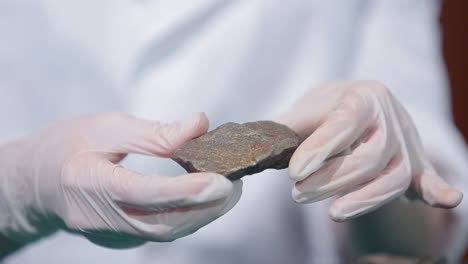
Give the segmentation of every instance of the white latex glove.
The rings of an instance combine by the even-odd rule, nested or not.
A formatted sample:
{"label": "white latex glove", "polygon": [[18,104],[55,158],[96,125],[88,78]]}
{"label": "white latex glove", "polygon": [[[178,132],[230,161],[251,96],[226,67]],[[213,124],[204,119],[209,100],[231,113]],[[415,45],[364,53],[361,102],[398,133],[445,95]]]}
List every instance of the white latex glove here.
{"label": "white latex glove", "polygon": [[313,203],[337,195],[343,195],[331,203],[329,214],[334,221],[343,221],[369,212],[401,196],[412,199],[418,198],[435,207],[451,208],[457,206],[462,200],[463,194],[447,184],[434,170],[424,152],[417,132],[410,117],[402,106],[383,85],[373,81],[349,81],[326,84],[310,91],[286,112],[277,118],[277,121],[290,127],[297,132],[303,141],[290,160],[289,173],[295,184],[291,194],[298,203]]}
{"label": "white latex glove", "polygon": [[240,199],[242,182],[238,181],[232,183],[221,175],[210,173],[199,173],[173,177],[168,177],[157,175],[143,175],[116,165],[128,152],[169,158],[175,149],[189,140],[207,132],[208,120],[204,114],[197,114],[181,122],[167,124],[139,119],[122,113],[104,113],[94,115],[89,115],[58,122],[32,136],[0,147],[0,210],[0,233],[11,239],[25,241],[40,237],[61,227],[74,232],[82,233],[93,242],[110,247],[126,247],[138,245],[147,240],[156,241],[170,241],[192,233],[227,212]]}

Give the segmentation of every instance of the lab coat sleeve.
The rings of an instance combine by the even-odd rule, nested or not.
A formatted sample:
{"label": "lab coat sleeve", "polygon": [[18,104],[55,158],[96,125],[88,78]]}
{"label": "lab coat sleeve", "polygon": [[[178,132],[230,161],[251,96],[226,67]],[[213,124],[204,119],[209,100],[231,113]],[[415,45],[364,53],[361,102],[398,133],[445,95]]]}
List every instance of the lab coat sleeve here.
{"label": "lab coat sleeve", "polygon": [[[451,120],[448,83],[442,54],[439,25],[440,2],[433,0],[417,0],[413,1],[399,0],[393,1],[376,1],[368,6],[363,19],[359,39],[352,69],[349,78],[354,79],[372,79],[377,80],[385,84],[407,109],[416,125],[420,134],[425,149],[437,169],[443,177],[466,195],[468,191],[467,177],[468,173],[468,154],[465,142]],[[457,225],[454,229],[456,236],[451,240],[447,254],[452,257],[460,254],[467,244],[468,230],[468,207],[466,196],[461,205],[453,211],[457,214]]]}

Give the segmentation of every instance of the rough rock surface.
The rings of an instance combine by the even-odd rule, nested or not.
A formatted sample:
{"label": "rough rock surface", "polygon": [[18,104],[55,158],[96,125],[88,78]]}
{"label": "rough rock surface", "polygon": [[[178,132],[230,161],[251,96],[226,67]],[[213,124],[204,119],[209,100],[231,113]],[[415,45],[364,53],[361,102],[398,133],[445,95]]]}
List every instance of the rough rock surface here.
{"label": "rough rock surface", "polygon": [[290,159],[293,153],[299,144],[299,139],[295,132],[286,126],[270,121],[258,121],[243,124],[233,123],[226,123],[211,131],[204,135],[190,141],[181,147],[173,154],[172,159],[178,163],[188,172],[215,172],[223,175],[232,180],[238,179],[246,175],[254,174],[270,168],[279,169],[287,168]]}

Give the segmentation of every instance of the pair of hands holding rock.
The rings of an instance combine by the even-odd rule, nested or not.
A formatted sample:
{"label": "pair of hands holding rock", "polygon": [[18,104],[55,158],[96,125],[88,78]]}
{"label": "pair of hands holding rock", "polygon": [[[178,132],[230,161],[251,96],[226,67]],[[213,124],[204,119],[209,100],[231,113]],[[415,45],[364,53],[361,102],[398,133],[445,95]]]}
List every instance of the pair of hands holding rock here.
{"label": "pair of hands holding rock", "polygon": [[296,201],[302,203],[316,202],[340,194],[345,194],[333,202],[330,208],[330,216],[333,220],[342,221],[376,209],[388,202],[402,196],[410,200],[419,199],[434,207],[452,208],[461,202],[462,194],[449,185],[436,173],[424,152],[417,132],[410,117],[402,106],[382,84],[370,81],[336,82],[309,92],[288,111],[275,120],[279,122],[264,121],[242,124],[228,123],[188,143],[175,152],[172,158],[185,168],[188,172],[211,171],[222,174],[231,179],[237,179],[245,175],[256,173],[268,168],[283,169],[289,166],[289,174],[295,185],[292,194]]}
{"label": "pair of hands holding rock", "polygon": [[[279,169],[289,167],[289,175],[295,183],[292,192],[294,200],[301,203],[311,203],[341,194],[330,206],[329,216],[336,221],[343,221],[376,209],[392,200],[404,196],[410,199],[419,199],[432,206],[448,208],[456,206],[461,202],[462,194],[445,182],[434,170],[423,150],[416,130],[407,112],[383,85],[370,81],[333,82],[311,90],[287,111],[271,121],[264,121],[242,124],[228,123],[208,133],[208,120],[204,114],[197,114],[184,121],[167,124],[139,119],[121,113],[107,113],[84,116],[58,122],[29,137],[1,146],[0,153],[0,164],[7,176],[2,178],[2,186],[9,186],[9,190],[0,192],[0,204],[6,213],[0,219],[2,233],[12,238],[28,241],[61,228],[80,233],[96,243],[110,247],[126,247],[138,245],[148,241],[170,241],[192,233],[231,209],[241,196],[242,183],[238,178],[270,168]],[[117,163],[130,153],[173,158],[189,172],[198,172],[176,177],[145,175],[121,167]]]}

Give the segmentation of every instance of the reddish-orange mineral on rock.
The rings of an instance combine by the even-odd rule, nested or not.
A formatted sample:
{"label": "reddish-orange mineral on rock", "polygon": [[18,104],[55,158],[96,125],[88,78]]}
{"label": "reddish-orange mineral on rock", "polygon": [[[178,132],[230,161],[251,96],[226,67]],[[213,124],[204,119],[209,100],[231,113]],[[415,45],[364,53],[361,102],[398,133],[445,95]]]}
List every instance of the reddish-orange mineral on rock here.
{"label": "reddish-orange mineral on rock", "polygon": [[293,153],[299,144],[299,139],[295,132],[286,126],[270,121],[259,121],[242,124],[234,123],[226,123],[202,136],[192,140],[181,147],[173,154],[172,159],[181,165],[188,172],[215,172],[223,175],[232,180],[238,179],[246,175],[254,174],[270,168],[279,169],[287,168],[290,159]]}

